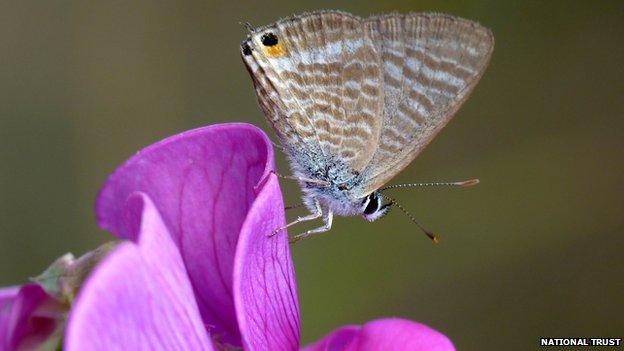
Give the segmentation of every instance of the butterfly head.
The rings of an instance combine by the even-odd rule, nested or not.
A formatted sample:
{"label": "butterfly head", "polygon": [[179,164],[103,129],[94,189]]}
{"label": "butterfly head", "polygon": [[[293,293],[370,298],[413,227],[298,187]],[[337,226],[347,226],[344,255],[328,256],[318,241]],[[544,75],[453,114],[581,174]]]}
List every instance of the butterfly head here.
{"label": "butterfly head", "polygon": [[287,50],[283,40],[282,35],[278,32],[277,28],[262,28],[258,29],[251,29],[247,39],[241,44],[241,52],[245,61],[249,58],[253,58],[253,51],[258,50],[261,55],[267,58],[276,58],[284,56],[287,54]]}
{"label": "butterfly head", "polygon": [[389,212],[392,202],[384,203],[384,198],[382,194],[378,191],[374,191],[363,199],[361,204],[361,208],[362,216],[367,220],[372,222],[384,216]]}

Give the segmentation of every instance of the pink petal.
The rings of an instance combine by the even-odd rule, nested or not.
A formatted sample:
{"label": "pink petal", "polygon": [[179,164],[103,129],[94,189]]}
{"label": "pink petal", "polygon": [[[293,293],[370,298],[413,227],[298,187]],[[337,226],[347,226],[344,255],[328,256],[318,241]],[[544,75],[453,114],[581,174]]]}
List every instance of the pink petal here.
{"label": "pink petal", "polygon": [[63,309],[56,300],[50,296],[37,284],[27,284],[18,289],[12,288],[3,291],[0,295],[0,350],[33,349],[49,338],[59,325],[59,319]]}
{"label": "pink petal", "polygon": [[10,287],[0,288],[0,350],[8,350],[9,348],[8,344],[10,339],[9,330],[9,326],[11,323],[11,314],[12,308],[18,295],[20,289],[19,285],[15,287]]}
{"label": "pink petal", "polygon": [[141,151],[122,166],[111,176],[99,195],[96,207],[99,225],[122,237],[132,237],[120,211],[129,194],[141,190],[152,199],[180,252],[191,280],[204,324],[211,328],[211,333],[225,343],[241,346],[241,339],[237,324],[232,288],[232,272],[237,241],[242,224],[255,197],[254,187],[274,166],[273,151],[269,140],[261,130],[248,124],[224,124],[189,131],[164,140]]}
{"label": "pink petal", "polygon": [[[15,286],[11,287],[8,287],[0,288],[0,306],[3,306],[4,303],[8,303],[14,300],[14,299],[17,295],[19,292],[20,286]],[[2,311],[2,309],[0,309],[0,314]]]}
{"label": "pink petal", "polygon": [[298,303],[294,268],[289,249],[287,234],[283,231],[271,237],[266,236],[285,224],[284,205],[276,175],[270,175],[259,195],[253,204],[242,227],[234,266],[234,295],[239,325],[245,350],[297,350],[299,346],[300,332]]}
{"label": "pink petal", "polygon": [[416,351],[455,351],[454,346],[448,338],[439,332],[421,324],[407,320],[394,318],[371,321],[361,327],[350,326],[341,328],[331,333],[316,343],[305,348],[304,351],[401,351],[405,350]]}
{"label": "pink petal", "polygon": [[346,350],[351,351],[380,351],[378,350],[391,351],[407,350],[416,351],[455,351],[454,347],[450,340],[445,336],[437,331],[422,324],[402,319],[380,319],[368,323],[363,326],[357,338]]}
{"label": "pink petal", "polygon": [[[6,332],[8,323],[10,318],[12,307],[18,295],[20,288],[19,286],[10,287],[0,288],[0,345],[3,345],[6,338]],[[1,346],[0,350],[2,350]]]}
{"label": "pink petal", "polygon": [[344,326],[334,331],[319,341],[302,349],[302,351],[341,351],[346,349],[359,333],[361,328],[360,326]]}
{"label": "pink petal", "polygon": [[126,234],[137,238],[137,242],[125,242],[118,245],[98,266],[86,281],[72,307],[67,326],[64,349],[68,351],[79,350],[213,350],[210,339],[204,328],[182,260],[159,213],[147,195],[138,193],[127,201],[126,212],[127,227],[137,231]]}

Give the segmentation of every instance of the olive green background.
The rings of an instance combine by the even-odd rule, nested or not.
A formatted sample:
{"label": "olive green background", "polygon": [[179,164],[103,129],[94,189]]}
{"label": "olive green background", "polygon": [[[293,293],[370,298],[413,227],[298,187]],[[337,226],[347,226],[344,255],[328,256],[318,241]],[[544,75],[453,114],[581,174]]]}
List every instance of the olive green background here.
{"label": "olive green background", "polygon": [[[256,103],[249,77],[239,57],[238,45],[246,35],[238,21],[261,25],[290,14],[321,8],[339,8],[362,16],[391,11],[438,11],[476,20],[494,30],[496,46],[491,64],[479,85],[455,118],[418,159],[392,183],[480,178],[482,183],[475,188],[396,191],[392,194],[424,224],[442,235],[442,244],[434,246],[398,210],[372,225],[359,218],[336,218],[331,233],[293,246],[299,285],[303,341],[307,343],[343,324],[362,322],[384,316],[401,316],[426,323],[448,335],[460,350],[538,349],[538,337],[624,337],[624,67],[624,3],[617,1],[480,1],[332,1],[224,2],[78,1],[2,1],[0,9],[0,285],[20,284],[66,251],[81,253],[111,238],[95,226],[92,206],[97,190],[111,171],[135,151],[164,137],[199,126],[230,121],[247,121],[269,130]],[[288,203],[298,202],[298,188],[292,184],[283,184]],[[279,155],[282,172],[288,168]]]}

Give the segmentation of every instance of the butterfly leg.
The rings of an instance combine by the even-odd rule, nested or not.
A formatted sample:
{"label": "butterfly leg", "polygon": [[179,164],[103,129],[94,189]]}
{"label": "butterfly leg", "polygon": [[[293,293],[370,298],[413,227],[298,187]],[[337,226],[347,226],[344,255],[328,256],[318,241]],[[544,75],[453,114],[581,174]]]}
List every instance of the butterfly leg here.
{"label": "butterfly leg", "polygon": [[311,213],[308,215],[301,217],[299,217],[295,220],[281,227],[274,230],[269,236],[272,236],[278,233],[278,232],[291,226],[302,222],[313,220],[319,218],[323,215],[322,210],[320,204],[316,199],[315,202],[315,211]]}
{"label": "butterfly leg", "polygon": [[294,237],[290,238],[290,243],[294,243],[315,234],[326,232],[330,230],[332,226],[333,216],[333,212],[329,209],[323,217],[324,222],[323,226],[313,229],[307,231]]}

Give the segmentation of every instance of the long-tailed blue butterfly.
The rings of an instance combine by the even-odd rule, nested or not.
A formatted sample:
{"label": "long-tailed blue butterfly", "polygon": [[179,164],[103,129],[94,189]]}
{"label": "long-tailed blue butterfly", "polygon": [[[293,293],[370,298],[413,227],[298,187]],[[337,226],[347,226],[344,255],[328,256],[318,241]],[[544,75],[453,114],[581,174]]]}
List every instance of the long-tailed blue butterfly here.
{"label": "long-tailed blue butterfly", "polygon": [[[241,44],[241,55],[251,76],[261,108],[280,140],[293,172],[304,194],[303,203],[312,212],[286,226],[322,217],[324,225],[296,236],[295,240],[330,230],[334,214],[343,216],[360,215],[370,221],[381,218],[394,204],[407,213],[395,200],[385,201],[381,191],[384,185],[410,163],[448,122],[466,99],[482,75],[489,61],[495,43],[491,31],[474,22],[448,15],[427,13],[393,14],[362,18],[341,11],[318,11],[280,20],[273,24],[255,29],[248,25],[249,37]],[[465,186],[475,184],[477,180],[436,184]],[[436,241],[436,236],[419,225],[428,236]],[[424,184],[405,184],[400,186],[428,185]]]}

